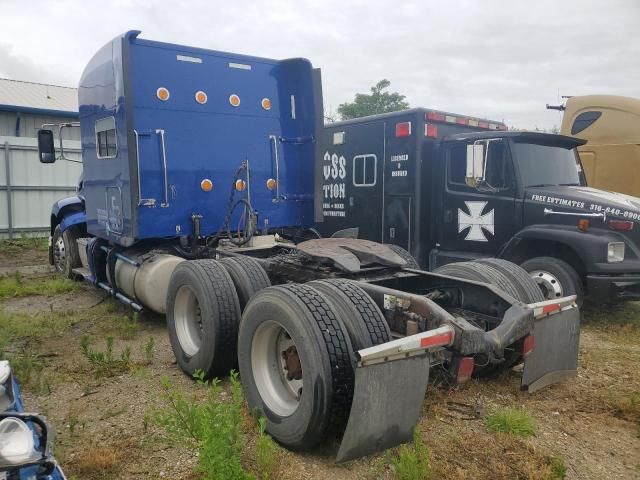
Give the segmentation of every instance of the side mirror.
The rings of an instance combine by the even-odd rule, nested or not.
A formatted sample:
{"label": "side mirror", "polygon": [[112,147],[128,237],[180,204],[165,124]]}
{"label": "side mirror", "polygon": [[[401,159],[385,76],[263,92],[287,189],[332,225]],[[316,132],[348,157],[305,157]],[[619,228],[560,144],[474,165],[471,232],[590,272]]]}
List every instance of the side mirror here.
{"label": "side mirror", "polygon": [[51,130],[40,129],[42,130],[38,130],[38,144],[39,158],[41,163],[49,164],[55,162],[56,158],[54,143],[54,136]]}
{"label": "side mirror", "polygon": [[465,180],[466,184],[474,188],[480,183],[485,180],[484,176],[485,168],[485,152],[483,144],[473,144],[471,145],[467,145],[466,160],[466,171]]}

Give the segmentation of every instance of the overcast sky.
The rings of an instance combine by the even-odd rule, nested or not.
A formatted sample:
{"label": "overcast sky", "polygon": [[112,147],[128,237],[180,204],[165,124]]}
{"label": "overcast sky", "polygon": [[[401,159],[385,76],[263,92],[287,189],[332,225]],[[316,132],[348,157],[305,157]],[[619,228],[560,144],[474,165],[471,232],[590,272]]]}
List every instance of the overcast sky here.
{"label": "overcast sky", "polygon": [[380,79],[389,78],[392,89],[406,95],[411,106],[429,107],[504,121],[518,128],[550,128],[560,123],[559,113],[545,110],[545,103],[558,103],[558,95],[615,94],[640,97],[640,0],[470,1],[295,0],[241,1],[47,0],[0,0],[0,77],[72,86],[77,86],[83,67],[97,49],[120,33],[133,29],[141,29],[143,38],[273,58],[306,57],[323,70],[325,108],[334,111],[340,103],[351,100],[356,92],[365,92]]}

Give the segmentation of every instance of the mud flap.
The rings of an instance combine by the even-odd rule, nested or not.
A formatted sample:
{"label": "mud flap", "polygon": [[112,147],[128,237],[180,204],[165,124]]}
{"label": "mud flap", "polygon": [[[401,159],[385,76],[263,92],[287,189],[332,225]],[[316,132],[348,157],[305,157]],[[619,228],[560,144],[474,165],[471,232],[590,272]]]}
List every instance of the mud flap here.
{"label": "mud flap", "polygon": [[521,388],[531,393],[554,383],[559,382],[577,375],[577,367],[580,329],[580,310],[576,307],[570,307],[559,312],[535,319],[533,334],[535,345],[533,351],[525,360]]}
{"label": "mud flap", "polygon": [[421,411],[429,378],[430,354],[409,357],[383,363],[360,365],[355,369],[355,384],[353,401],[346,429],[335,462],[343,462],[387,449],[410,440]]}

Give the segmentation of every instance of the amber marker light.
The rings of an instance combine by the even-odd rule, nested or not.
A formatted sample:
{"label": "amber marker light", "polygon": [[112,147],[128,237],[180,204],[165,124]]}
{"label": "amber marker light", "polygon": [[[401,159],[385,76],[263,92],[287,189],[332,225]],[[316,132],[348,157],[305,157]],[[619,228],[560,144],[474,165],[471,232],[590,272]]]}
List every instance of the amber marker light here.
{"label": "amber marker light", "polygon": [[235,187],[237,191],[241,192],[242,191],[246,188],[246,183],[244,180],[240,179],[238,179],[235,183]]}
{"label": "amber marker light", "polygon": [[274,190],[276,187],[276,180],[272,178],[269,178],[266,183],[267,188],[270,190]]}
{"label": "amber marker light", "polygon": [[578,230],[582,232],[586,232],[589,228],[590,223],[589,220],[585,219],[580,219],[578,222]]}
{"label": "amber marker light", "polygon": [[159,87],[156,92],[156,95],[159,100],[163,101],[167,101],[170,97],[170,93],[168,89],[164,87]]}
{"label": "amber marker light", "polygon": [[269,98],[263,98],[261,101],[261,105],[264,110],[270,110],[271,108],[271,102]]}
{"label": "amber marker light", "polygon": [[212,190],[213,186],[213,184],[211,180],[206,178],[202,180],[200,185],[202,190],[206,192],[208,192]]}
{"label": "amber marker light", "polygon": [[234,94],[231,94],[229,98],[229,103],[234,107],[238,107],[240,104],[240,98],[238,95]]}
{"label": "amber marker light", "polygon": [[201,104],[205,104],[206,103],[208,98],[206,93],[203,91],[197,91],[195,95],[195,99],[197,103]]}

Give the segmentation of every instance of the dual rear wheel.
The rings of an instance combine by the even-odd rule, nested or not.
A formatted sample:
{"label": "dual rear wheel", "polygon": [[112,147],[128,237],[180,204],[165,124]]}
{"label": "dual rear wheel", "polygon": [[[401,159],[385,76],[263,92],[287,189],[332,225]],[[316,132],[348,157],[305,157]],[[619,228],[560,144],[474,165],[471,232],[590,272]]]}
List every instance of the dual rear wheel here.
{"label": "dual rear wheel", "polygon": [[268,431],[276,440],[292,449],[307,449],[319,443],[330,433],[339,433],[345,425],[350,411],[354,384],[353,351],[389,341],[391,336],[386,320],[373,300],[354,282],[342,280],[326,280],[300,284],[270,286],[268,278],[258,261],[244,257],[221,260],[200,260],[183,262],[177,266],[170,281],[167,308],[167,320],[171,344],[180,368],[190,375],[201,369],[207,378],[224,376],[233,368],[239,368],[246,399],[250,409],[265,417]]}

